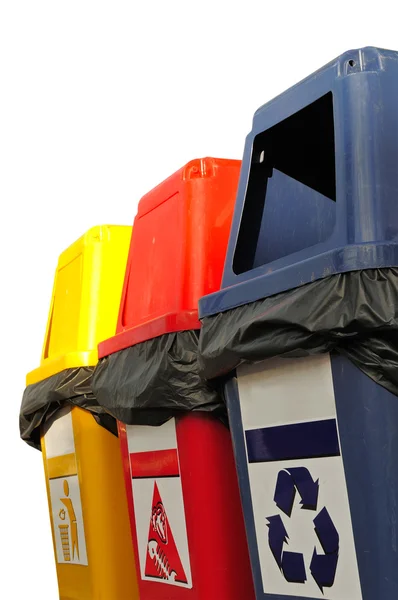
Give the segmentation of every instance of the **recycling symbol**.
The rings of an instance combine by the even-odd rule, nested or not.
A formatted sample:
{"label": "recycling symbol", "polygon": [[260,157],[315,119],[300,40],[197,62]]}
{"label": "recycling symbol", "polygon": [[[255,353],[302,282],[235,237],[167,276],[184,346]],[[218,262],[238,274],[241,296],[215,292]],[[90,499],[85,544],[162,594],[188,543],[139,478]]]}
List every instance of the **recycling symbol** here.
{"label": "recycling symbol", "polygon": [[[324,587],[333,587],[338,562],[339,550],[339,535],[327,510],[324,506],[313,520],[314,530],[323,550],[324,554],[318,554],[315,546],[310,565],[310,571],[313,578],[322,592]],[[291,519],[296,490],[301,498],[301,510],[307,510],[316,511],[318,503],[319,480],[314,481],[309,471],[304,467],[297,467],[279,471],[274,496],[274,501],[277,507]],[[303,554],[296,552],[290,552],[285,549],[285,543],[287,546],[289,537],[280,515],[267,517],[268,537],[269,547],[280,570],[287,582],[296,583],[306,583],[307,577]]]}

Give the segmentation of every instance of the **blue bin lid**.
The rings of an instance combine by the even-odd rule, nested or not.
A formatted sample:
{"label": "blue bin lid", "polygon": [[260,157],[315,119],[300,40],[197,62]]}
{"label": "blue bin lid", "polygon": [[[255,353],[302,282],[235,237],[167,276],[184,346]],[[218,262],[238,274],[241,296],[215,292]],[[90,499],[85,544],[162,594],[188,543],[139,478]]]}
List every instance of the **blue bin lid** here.
{"label": "blue bin lid", "polygon": [[247,136],[221,291],[201,299],[199,305],[200,318],[217,313],[338,273],[366,269],[398,266],[398,168],[398,52],[369,47],[346,52],[256,111],[251,132]]}

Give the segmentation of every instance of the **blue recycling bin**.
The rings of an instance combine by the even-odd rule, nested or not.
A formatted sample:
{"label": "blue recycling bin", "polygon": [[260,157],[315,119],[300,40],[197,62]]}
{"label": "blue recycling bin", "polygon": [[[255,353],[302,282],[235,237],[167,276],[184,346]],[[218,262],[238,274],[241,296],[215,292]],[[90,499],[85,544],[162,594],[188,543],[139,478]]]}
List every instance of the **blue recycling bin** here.
{"label": "blue recycling bin", "polygon": [[[226,378],[225,393],[235,453],[257,599],[288,600],[303,598],[325,598],[331,600],[394,600],[398,599],[398,397],[342,354],[309,352],[307,356],[288,358],[279,356],[242,364]],[[256,305],[257,301],[299,289],[315,289],[342,276],[372,272],[398,266],[398,103],[398,53],[373,47],[347,52],[257,111],[245,147],[238,193],[221,291],[200,299],[199,310],[205,332],[206,322]],[[339,292],[343,301],[349,287],[342,286]],[[360,301],[354,296],[348,300],[353,307]]]}

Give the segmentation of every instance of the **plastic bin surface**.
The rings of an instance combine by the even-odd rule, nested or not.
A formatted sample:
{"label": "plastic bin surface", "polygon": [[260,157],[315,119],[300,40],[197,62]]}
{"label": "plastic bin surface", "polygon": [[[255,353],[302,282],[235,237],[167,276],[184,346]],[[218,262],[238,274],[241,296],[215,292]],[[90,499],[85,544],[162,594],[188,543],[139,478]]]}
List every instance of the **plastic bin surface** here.
{"label": "plastic bin surface", "polygon": [[114,332],[117,320],[121,295],[132,228],[125,226],[97,226],[87,232],[60,255],[56,271],[40,367],[27,375],[26,385],[35,383],[69,368],[88,366],[95,366],[98,360],[98,342]]}
{"label": "plastic bin surface", "polygon": [[[254,592],[230,433],[224,425],[211,415],[195,413],[172,419],[160,427],[119,425],[132,527],[139,572],[140,597],[144,600],[241,600],[254,598]],[[204,290],[213,291],[220,286],[240,166],[240,161],[207,158],[191,162],[141,199],[134,225],[116,336],[99,345],[99,356],[103,357],[123,349],[168,333],[200,328],[196,304]]]}
{"label": "plastic bin surface", "polygon": [[398,449],[398,407],[395,396],[371,380],[345,358],[325,355],[299,359],[272,359],[254,366],[242,366],[226,385],[226,395],[244,510],[257,598],[271,600],[290,600],[294,598],[325,598],[329,600],[392,600],[398,595],[398,577],[396,567],[395,538],[398,530],[395,518],[395,500],[398,490],[398,475],[393,463]]}
{"label": "plastic bin surface", "polygon": [[[394,464],[397,448],[398,409],[396,397],[371,379],[343,357],[326,355],[297,359],[274,359],[252,366],[241,366],[225,385],[225,395],[228,408],[257,598],[271,600],[290,600],[294,598],[326,598],[330,600],[392,600],[398,597],[395,539],[397,535],[395,499],[398,493],[398,476]],[[398,110],[394,100],[398,91],[398,52],[367,48],[345,53],[256,112],[251,133],[247,138],[221,291],[200,299],[200,318],[215,315],[338,273],[398,266],[398,213],[394,204],[398,185],[398,171],[392,166],[398,157]]]}
{"label": "plastic bin surface", "polygon": [[101,357],[163,334],[200,327],[197,314],[198,298],[220,288],[221,280],[239,177],[240,161],[211,158],[204,158],[191,161],[143,197],[140,202],[134,224],[118,321],[116,336],[99,344],[99,353]]}
{"label": "plastic bin surface", "polygon": [[213,314],[287,290],[336,273],[372,268],[398,266],[398,214],[395,201],[398,191],[398,172],[395,166],[398,159],[398,109],[395,99],[398,94],[398,52],[373,48],[348,51],[261,108],[254,114],[252,131],[247,136],[221,292],[200,300],[200,317]]}
{"label": "plastic bin surface", "polygon": [[[134,553],[131,537],[122,463],[118,438],[96,423],[92,414],[77,407],[61,408],[42,428],[41,444],[44,463],[59,589],[61,600],[80,600],[138,598]],[[27,375],[27,385],[37,383],[66,369],[97,365],[97,342],[115,329],[132,227],[101,226],[93,228],[61,254],[56,273],[41,363],[40,367]]]}
{"label": "plastic bin surface", "polygon": [[60,598],[62,600],[99,600],[103,598],[114,600],[125,598],[138,599],[138,593],[134,554],[129,527],[129,518],[118,438],[97,424],[91,414],[79,408],[61,409],[43,429],[42,446]]}
{"label": "plastic bin surface", "polygon": [[230,433],[224,425],[209,415],[194,414],[172,419],[160,427],[133,426],[118,424],[124,459],[126,483],[135,549],[138,562],[140,596],[141,600],[181,600],[185,599],[210,600],[238,600],[255,598]]}

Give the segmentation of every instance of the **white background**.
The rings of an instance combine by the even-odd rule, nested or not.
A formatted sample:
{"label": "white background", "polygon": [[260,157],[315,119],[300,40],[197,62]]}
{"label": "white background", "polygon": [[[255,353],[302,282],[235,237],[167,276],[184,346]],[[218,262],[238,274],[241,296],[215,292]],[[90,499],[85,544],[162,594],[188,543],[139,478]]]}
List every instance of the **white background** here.
{"label": "white background", "polygon": [[0,309],[1,474],[0,512],[2,516],[0,552],[1,596],[11,600],[29,596],[30,600],[55,600],[57,590],[41,455],[19,441],[18,413],[26,372],[38,366],[56,263],[59,253],[92,225],[100,224],[132,224],[138,198],[191,158],[209,156],[240,158],[254,109],[347,49],[371,44],[398,50],[394,1],[380,0],[376,3],[361,1],[323,3],[312,1],[174,1],[2,0],[0,7],[0,243],[1,278]]}

